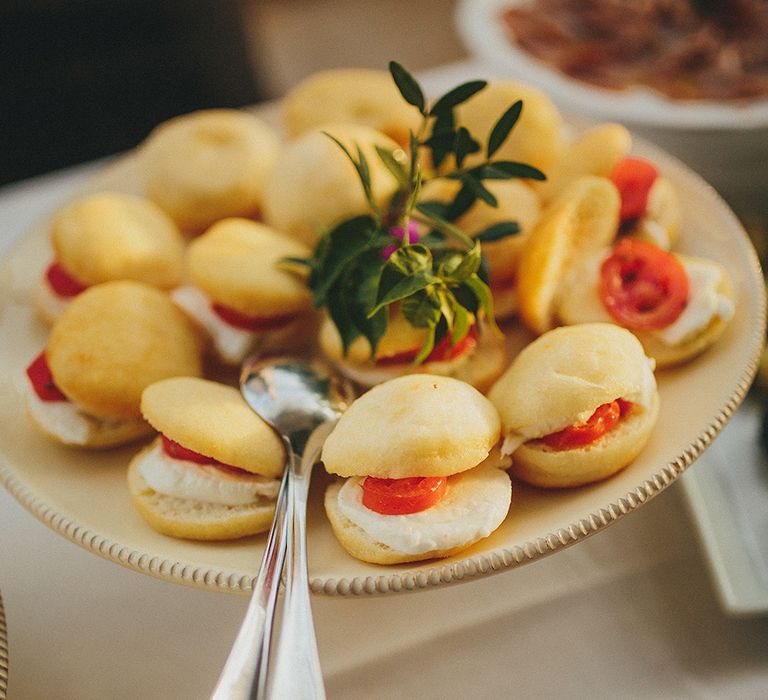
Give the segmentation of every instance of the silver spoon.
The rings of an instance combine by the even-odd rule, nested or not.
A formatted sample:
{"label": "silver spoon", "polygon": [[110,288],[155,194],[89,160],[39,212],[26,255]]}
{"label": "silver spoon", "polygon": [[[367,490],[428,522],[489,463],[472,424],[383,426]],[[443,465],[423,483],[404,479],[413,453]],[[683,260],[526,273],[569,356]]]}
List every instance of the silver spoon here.
{"label": "silver spoon", "polygon": [[[240,385],[242,394],[253,410],[276,430],[286,447],[286,468],[277,501],[274,519],[246,615],[213,694],[211,700],[229,700],[266,697],[267,693],[276,698],[325,698],[309,599],[306,550],[306,505],[311,469],[318,460],[323,442],[354,395],[350,384],[333,373],[323,363],[288,357],[246,361],[241,372]],[[285,595],[280,633],[271,679],[268,684],[270,641],[280,579],[285,562]]]}

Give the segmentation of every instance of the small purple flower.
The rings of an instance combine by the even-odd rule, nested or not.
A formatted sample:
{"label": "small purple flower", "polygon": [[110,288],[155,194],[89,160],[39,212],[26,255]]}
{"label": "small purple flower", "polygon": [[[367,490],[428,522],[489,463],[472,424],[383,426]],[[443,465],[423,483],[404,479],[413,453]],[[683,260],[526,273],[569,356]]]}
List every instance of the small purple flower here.
{"label": "small purple flower", "polygon": [[[408,244],[417,243],[420,237],[417,221],[409,218],[407,226]],[[389,234],[397,239],[404,240],[406,234],[403,226],[397,226],[389,228]],[[400,247],[399,244],[394,243],[385,247],[381,253],[382,257],[386,260]]]}

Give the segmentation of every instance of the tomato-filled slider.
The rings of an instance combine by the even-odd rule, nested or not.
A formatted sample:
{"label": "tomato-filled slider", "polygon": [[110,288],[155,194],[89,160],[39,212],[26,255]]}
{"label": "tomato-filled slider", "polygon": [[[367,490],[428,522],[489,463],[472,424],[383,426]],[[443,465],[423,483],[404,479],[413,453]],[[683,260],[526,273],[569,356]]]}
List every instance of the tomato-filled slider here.
{"label": "tomato-filled slider", "polygon": [[114,192],[101,192],[76,199],[57,212],[52,221],[50,230],[54,259],[47,268],[36,299],[38,309],[45,320],[52,322],[57,318],[72,298],[89,286],[113,280],[131,279],[164,289],[174,287],[181,281],[183,269],[183,241],[177,226],[167,214],[151,201],[142,197]]}
{"label": "tomato-filled slider", "polygon": [[399,310],[393,307],[385,334],[379,341],[375,354],[372,355],[370,343],[362,336],[353,341],[344,355],[340,334],[330,319],[326,318],[321,323],[318,338],[320,349],[328,360],[344,375],[361,386],[368,388],[399,376],[408,374],[423,373],[454,377],[470,384],[481,391],[486,391],[500,375],[506,365],[506,348],[503,338],[497,336],[481,322],[473,318],[466,336],[454,343],[447,332],[437,343],[422,364],[414,364],[426,338],[426,329],[414,327]]}
{"label": "tomato-filled slider", "polygon": [[378,564],[389,564],[449,556],[490,535],[505,519],[511,500],[511,482],[498,455],[499,417],[492,404],[470,385],[451,378],[423,374],[400,377],[373,388],[355,401],[341,418],[323,447],[322,460],[327,471],[345,478],[327,487],[324,506],[339,543],[355,558]]}
{"label": "tomato-filled slider", "polygon": [[263,205],[265,183],[278,155],[281,145],[277,132],[264,121],[244,111],[232,109],[212,109],[198,111],[172,118],[155,127],[139,150],[146,194],[169,214],[184,232],[197,233],[221,218],[233,216],[258,217]]}
{"label": "tomato-filled slider", "polygon": [[138,453],[131,462],[128,473],[129,489],[133,503],[141,515],[155,530],[174,537],[202,540],[234,539],[262,532],[270,527],[285,460],[282,444],[274,431],[249,408],[235,388],[199,378],[177,377],[152,384],[143,391],[141,409],[145,419],[161,434],[148,447]]}
{"label": "tomato-filled slider", "polygon": [[83,447],[105,447],[125,443],[151,432],[140,411],[141,394],[146,386],[166,377],[201,374],[201,343],[193,326],[166,294],[152,287],[133,281],[114,281],[90,287],[75,298],[53,325],[46,348],[28,367],[25,398],[28,415],[38,428],[60,442]]}
{"label": "tomato-filled slider", "polygon": [[720,337],[734,313],[733,294],[727,271],[715,261],[668,252],[648,242],[629,238],[623,238],[611,248],[599,250],[583,257],[565,279],[559,294],[557,314],[562,323],[571,324],[598,321],[616,323],[632,331],[641,341],[647,354],[654,358],[659,368],[680,364],[696,356],[708,348]]}
{"label": "tomato-filled slider", "polygon": [[500,413],[504,440],[501,453],[513,455],[513,476],[539,487],[574,487],[607,478],[629,464],[646,445],[657,418],[659,399],[651,359],[647,358],[640,343],[630,332],[611,324],[585,324],[554,329],[544,334],[523,349],[489,393],[489,397]]}
{"label": "tomato-filled slider", "polygon": [[246,219],[230,218],[218,222],[190,243],[187,252],[187,270],[190,284],[175,289],[171,294],[172,299],[207,333],[216,356],[225,364],[238,365],[256,345],[261,350],[274,350],[306,343],[316,328],[310,293],[302,280],[282,265],[283,257],[307,257],[310,251],[299,243],[280,235],[263,224]]}
{"label": "tomato-filled slider", "polygon": [[421,118],[418,110],[404,102],[388,70],[353,69],[331,69],[315,73],[306,78],[289,91],[283,99],[283,115],[286,128],[292,137],[328,123],[350,122],[370,127],[381,132],[404,147],[408,147],[410,131],[417,132]]}
{"label": "tomato-filled slider", "polygon": [[400,148],[396,142],[373,128],[352,123],[336,123],[310,129],[286,145],[279,157],[267,184],[264,208],[264,221],[275,229],[313,247],[326,230],[345,219],[370,211],[360,180],[353,164],[329,134],[339,141],[356,159],[358,147],[365,156],[369,169],[372,197],[379,206],[384,207],[396,190],[397,182],[376,152],[376,146],[395,152]]}

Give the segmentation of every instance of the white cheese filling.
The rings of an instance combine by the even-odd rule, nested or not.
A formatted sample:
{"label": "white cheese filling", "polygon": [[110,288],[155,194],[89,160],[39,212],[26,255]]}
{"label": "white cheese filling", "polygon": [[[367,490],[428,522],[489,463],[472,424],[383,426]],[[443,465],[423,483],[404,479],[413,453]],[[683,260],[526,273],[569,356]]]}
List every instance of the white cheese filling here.
{"label": "white cheese filling", "polygon": [[139,465],[139,470],[144,479],[151,488],[161,494],[206,503],[213,503],[231,506],[248,505],[263,498],[275,500],[281,481],[253,474],[236,474],[216,467],[171,457],[164,452],[162,444],[158,442],[147,451]]}
{"label": "white cheese filling", "polygon": [[211,299],[199,289],[193,286],[184,286],[174,289],[171,293],[172,300],[206,331],[210,337],[216,352],[225,363],[232,364],[238,364],[242,362],[250,351],[257,337],[257,333],[243,329],[237,328],[227,323],[213,311]]}
{"label": "white cheese filling", "polygon": [[451,549],[472,543],[490,535],[504,521],[511,502],[511,482],[506,472],[501,469],[482,466],[449,477],[446,495],[435,505],[423,511],[400,515],[383,515],[369,509],[362,502],[362,482],[365,477],[352,477],[346,480],[338,494],[338,504],[343,515],[360,528],[373,540],[405,554],[420,554]]}
{"label": "white cheese filling", "polygon": [[46,278],[43,278],[37,292],[37,303],[39,308],[48,318],[55,319],[59,317],[75,297],[66,297],[58,295],[51,287]]}
{"label": "white cheese filling", "polygon": [[68,400],[50,401],[44,401],[35,392],[29,381],[23,382],[26,406],[35,421],[48,432],[56,436],[64,443],[75,445],[89,445],[94,437],[107,431],[130,426],[135,424],[137,430],[146,427],[146,423],[140,419],[125,421],[112,420],[95,416],[84,411],[74,403]]}

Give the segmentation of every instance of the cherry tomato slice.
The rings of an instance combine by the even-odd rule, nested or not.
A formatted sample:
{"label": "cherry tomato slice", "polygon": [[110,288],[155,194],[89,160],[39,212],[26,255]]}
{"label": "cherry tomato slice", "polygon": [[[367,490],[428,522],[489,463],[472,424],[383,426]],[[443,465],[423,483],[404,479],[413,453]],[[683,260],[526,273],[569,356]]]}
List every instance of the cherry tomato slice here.
{"label": "cherry tomato slice", "polygon": [[219,304],[214,303],[212,306],[213,311],[224,321],[228,324],[243,330],[252,331],[265,331],[277,329],[287,324],[295,318],[293,314],[269,317],[247,315],[229,307]]}
{"label": "cherry tomato slice", "polygon": [[620,223],[641,217],[646,212],[649,192],[658,175],[656,168],[646,160],[633,157],[626,157],[617,163],[610,175],[611,180],[619,190],[621,200],[620,217]]}
{"label": "cherry tomato slice", "polygon": [[58,262],[54,262],[46,270],[45,276],[49,285],[58,296],[65,297],[73,297],[85,290],[88,287],[68,273]]}
{"label": "cherry tomato slice", "polygon": [[[454,345],[451,345],[450,335],[446,334],[427,357],[425,362],[449,361],[470,351],[476,347],[478,340],[478,334],[476,325],[472,325],[466,335]],[[380,366],[387,366],[411,363],[418,355],[420,348],[412,349],[377,359],[376,364]]]}
{"label": "cherry tomato slice", "polygon": [[225,471],[231,472],[240,475],[247,475],[254,476],[251,472],[229,465],[222,463],[215,459],[194,451],[169,438],[161,433],[163,451],[170,457],[175,459],[213,466]]}
{"label": "cherry tomato slice", "polygon": [[618,399],[612,402],[601,405],[595,411],[587,420],[541,438],[546,445],[555,450],[567,450],[586,446],[595,442],[607,433],[614,429],[622,417],[628,413],[631,407],[631,403]]}
{"label": "cherry tomato slice", "polygon": [[674,322],[686,307],[689,295],[689,283],[687,274],[681,262],[675,256],[652,244],[631,238],[623,238],[614,248],[612,253],[600,266],[599,295],[604,306],[613,319],[621,325],[632,330],[651,330],[664,328]]}
{"label": "cherry tomato slice", "polygon": [[433,506],[443,498],[447,490],[447,477],[413,477],[398,479],[384,479],[372,477],[366,477],[362,484],[363,492],[362,503],[369,509],[384,515],[396,515],[420,512]]}
{"label": "cherry tomato slice", "polygon": [[44,401],[68,401],[67,397],[59,390],[54,381],[46,359],[45,351],[42,351],[26,369],[26,373],[37,396]]}

